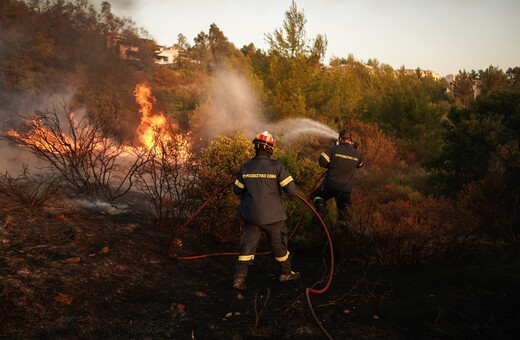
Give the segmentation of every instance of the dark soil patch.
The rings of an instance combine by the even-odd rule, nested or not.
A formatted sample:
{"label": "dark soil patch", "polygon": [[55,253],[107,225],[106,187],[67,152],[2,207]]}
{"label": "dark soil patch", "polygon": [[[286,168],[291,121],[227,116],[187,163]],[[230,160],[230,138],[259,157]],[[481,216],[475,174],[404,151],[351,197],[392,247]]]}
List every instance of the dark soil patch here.
{"label": "dark soil patch", "polygon": [[[82,208],[70,201],[65,201],[43,211],[30,211],[18,208],[7,202],[1,202],[0,215],[0,338],[122,338],[235,339],[259,338],[294,339],[323,337],[310,312],[305,296],[306,287],[322,288],[328,257],[326,250],[294,250],[293,268],[303,273],[300,280],[284,284],[277,283],[275,261],[269,256],[259,256],[251,269],[246,293],[238,294],[231,289],[235,257],[226,256],[187,261],[172,260],[165,256],[171,232],[153,225],[147,216],[128,211],[115,214],[106,214]],[[519,293],[520,263],[517,258],[508,258],[497,247],[477,247],[455,261],[434,265],[419,265],[403,267],[366,267],[357,263],[338,263],[330,289],[322,295],[311,295],[312,306],[325,329],[336,339],[366,338],[381,339],[515,339],[520,333]],[[187,255],[236,250],[204,239],[194,241],[187,237],[180,253]]]}

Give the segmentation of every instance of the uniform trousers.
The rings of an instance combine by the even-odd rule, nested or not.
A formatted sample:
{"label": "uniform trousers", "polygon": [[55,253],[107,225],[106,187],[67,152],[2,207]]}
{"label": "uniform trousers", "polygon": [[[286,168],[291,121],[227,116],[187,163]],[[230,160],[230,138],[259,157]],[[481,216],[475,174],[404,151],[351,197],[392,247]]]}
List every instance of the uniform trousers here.
{"label": "uniform trousers", "polygon": [[291,273],[291,266],[290,255],[287,244],[287,228],[284,220],[265,225],[259,225],[246,222],[243,233],[240,240],[239,253],[239,257],[235,269],[235,276],[246,278],[248,270],[248,265],[252,264],[258,244],[263,233],[265,233],[270,243],[272,253],[280,266],[280,275],[286,275]]}
{"label": "uniform trousers", "polygon": [[349,190],[345,190],[330,188],[323,184],[319,187],[311,194],[310,198],[313,202],[319,214],[325,215],[327,212],[326,203],[329,199],[334,198],[335,200],[338,212],[338,219],[341,221],[346,221],[348,218],[348,207],[352,204],[351,191]]}

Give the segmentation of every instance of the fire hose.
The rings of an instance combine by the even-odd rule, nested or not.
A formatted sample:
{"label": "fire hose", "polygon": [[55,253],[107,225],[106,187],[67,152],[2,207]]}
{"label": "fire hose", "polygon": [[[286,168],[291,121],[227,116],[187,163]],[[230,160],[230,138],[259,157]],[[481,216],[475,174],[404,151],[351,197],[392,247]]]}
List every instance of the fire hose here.
{"label": "fire hose", "polygon": [[[328,230],[321,216],[307,200],[299,194],[295,195],[304,203],[299,220],[290,235],[289,239],[292,237],[300,225],[304,215],[305,209],[307,207],[311,210],[318,219],[326,234],[329,246],[330,258],[330,272],[328,276],[328,279],[324,287],[320,289],[316,289],[309,287],[305,289],[307,303],[312,315],[320,330],[327,338],[332,339],[332,338],[320,322],[313,308],[310,297],[310,294],[324,294],[328,289],[332,281],[334,264],[334,257],[332,241]],[[180,260],[192,260],[205,258],[215,256],[238,256],[239,252],[228,252],[207,254],[190,256],[180,256],[174,253],[173,249],[175,246],[175,236],[170,240],[167,253],[169,258]],[[234,183],[230,182],[213,193],[180,227],[181,230],[191,223],[196,216],[218,195]],[[325,172],[316,182],[311,191],[312,192],[317,184],[325,174]],[[272,253],[270,252],[259,252],[254,255],[264,255]]]}

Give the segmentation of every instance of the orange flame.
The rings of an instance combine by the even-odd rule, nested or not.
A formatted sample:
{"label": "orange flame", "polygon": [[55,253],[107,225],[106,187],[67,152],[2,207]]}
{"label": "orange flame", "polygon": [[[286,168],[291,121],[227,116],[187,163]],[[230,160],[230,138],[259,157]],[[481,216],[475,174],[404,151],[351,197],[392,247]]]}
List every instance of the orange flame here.
{"label": "orange flame", "polygon": [[43,150],[55,154],[61,154],[66,152],[66,149],[69,149],[73,143],[72,139],[68,136],[61,134],[57,134],[52,132],[47,128],[44,125],[39,119],[30,119],[27,124],[31,127],[29,131],[26,135],[20,133],[12,129],[6,132],[8,135],[22,142],[26,145],[34,149]]}
{"label": "orange flame", "polygon": [[[142,147],[147,151],[153,151],[154,154],[165,157],[170,161],[174,160],[184,162],[188,160],[191,154],[191,150],[190,143],[187,137],[174,132],[177,126],[167,120],[163,113],[156,114],[152,114],[153,103],[156,101],[151,92],[150,88],[143,84],[137,84],[134,94],[137,102],[140,107],[141,117],[140,124],[137,130],[138,137]],[[75,142],[71,137],[59,131],[51,131],[40,119],[35,118],[27,120],[28,130],[26,133],[20,133],[14,130],[10,130],[6,133],[26,146],[54,154],[63,154],[68,152],[75,146]],[[76,124],[75,113],[71,112],[69,117],[70,121]],[[123,147],[126,153],[131,154],[132,147]],[[99,145],[94,145],[94,149],[105,147],[100,141]]]}
{"label": "orange flame", "polygon": [[152,114],[153,103],[156,101],[152,94],[151,89],[144,84],[137,84],[134,93],[137,103],[140,107],[141,117],[140,124],[137,130],[138,136],[141,143],[147,150],[151,150],[158,154],[163,154],[162,148],[173,144],[177,149],[176,151],[181,161],[185,161],[189,157],[190,151],[190,144],[186,138],[180,134],[176,134],[173,132],[175,125],[167,120],[163,113],[156,114]]}

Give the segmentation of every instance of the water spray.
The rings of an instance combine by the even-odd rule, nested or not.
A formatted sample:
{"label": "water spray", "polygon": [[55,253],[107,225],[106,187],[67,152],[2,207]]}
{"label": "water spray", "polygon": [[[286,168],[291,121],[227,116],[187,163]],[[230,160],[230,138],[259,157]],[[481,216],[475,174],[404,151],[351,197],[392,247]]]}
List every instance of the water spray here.
{"label": "water spray", "polygon": [[313,135],[325,138],[337,138],[337,131],[336,131],[325,125],[308,118],[290,118],[276,123],[269,127],[275,134],[283,137],[287,142],[302,135]]}
{"label": "water spray", "polygon": [[285,141],[290,141],[300,136],[307,135],[336,139],[338,135],[336,131],[325,125],[309,118],[290,118],[275,122],[268,122],[266,115],[262,114],[260,102],[249,79],[229,68],[220,68],[215,72],[215,76],[210,88],[208,100],[202,106],[203,122],[197,135],[205,140],[210,140],[219,135],[228,135],[240,130],[251,139],[258,130],[258,126],[262,126]]}

